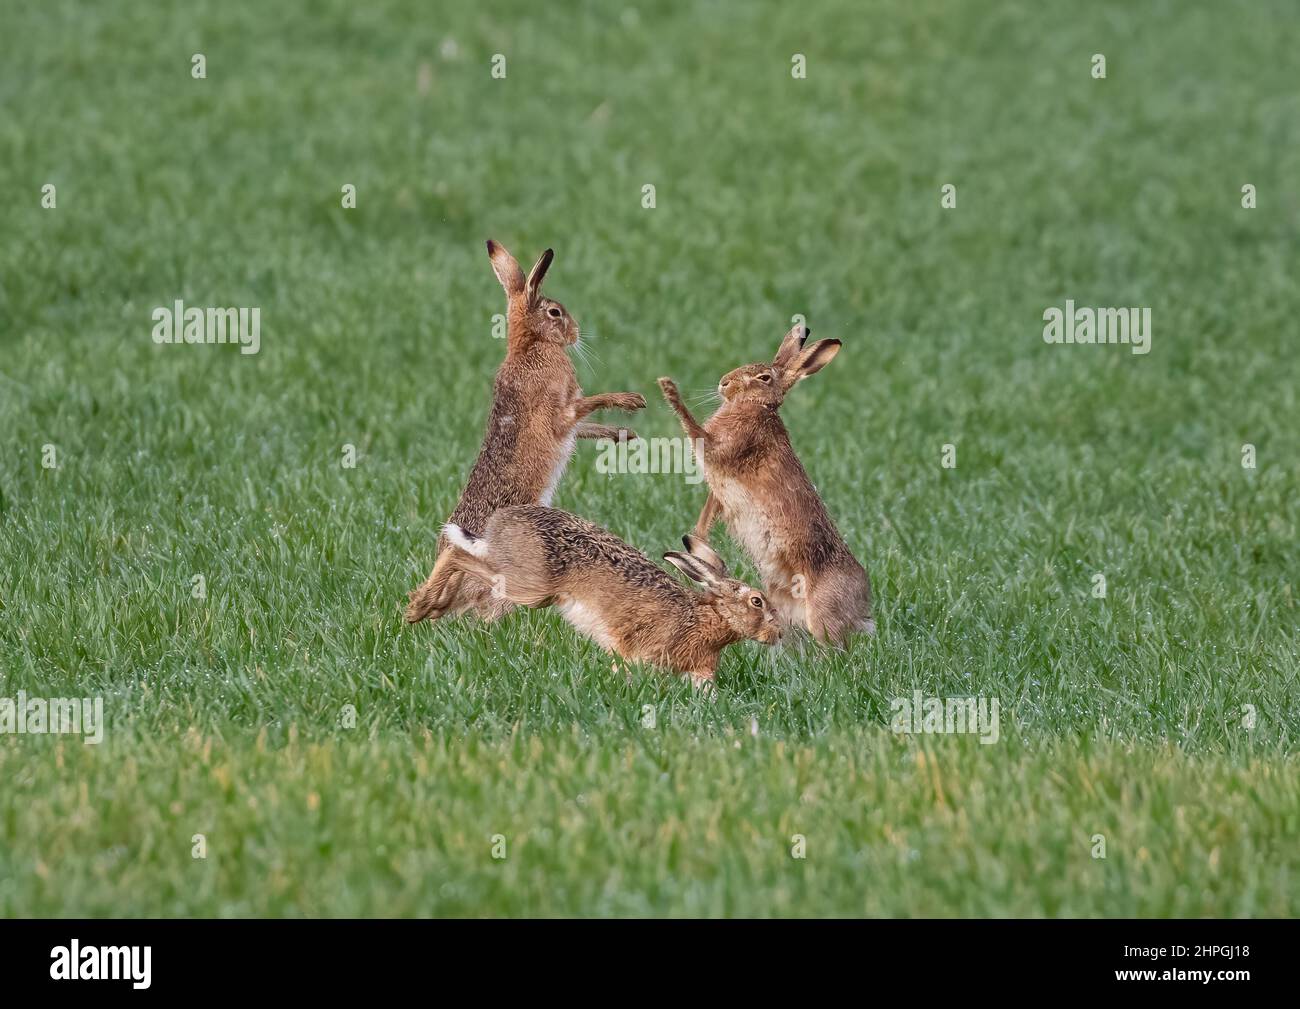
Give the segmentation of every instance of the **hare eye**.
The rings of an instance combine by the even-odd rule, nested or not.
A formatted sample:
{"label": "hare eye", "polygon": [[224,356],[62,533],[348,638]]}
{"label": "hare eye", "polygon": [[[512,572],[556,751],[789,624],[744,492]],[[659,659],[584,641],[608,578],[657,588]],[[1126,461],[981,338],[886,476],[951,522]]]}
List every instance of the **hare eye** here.
{"label": "hare eye", "polygon": [[554,318],[558,318],[562,315],[559,309],[554,307],[548,308],[548,315]]}
{"label": "hare eye", "polygon": [[771,374],[767,373],[763,373],[758,376],[758,379],[762,382],[766,384],[770,384],[772,380]]}
{"label": "hare eye", "polygon": [[754,595],[750,599],[750,603],[754,608],[762,609],[764,604],[761,596]]}

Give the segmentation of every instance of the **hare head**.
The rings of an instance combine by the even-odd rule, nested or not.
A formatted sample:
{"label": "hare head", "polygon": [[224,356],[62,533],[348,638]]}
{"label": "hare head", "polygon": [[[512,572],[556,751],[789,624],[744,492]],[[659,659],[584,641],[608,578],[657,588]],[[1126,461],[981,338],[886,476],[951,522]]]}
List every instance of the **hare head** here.
{"label": "hare head", "polygon": [[724,561],[707,543],[695,536],[687,535],[682,538],[687,552],[669,552],[663,556],[703,590],[705,600],[731,629],[740,637],[771,645],[776,643],[781,635],[781,627],[776,615],[763,593],[728,575]]}
{"label": "hare head", "polygon": [[785,335],[771,364],[758,363],[742,366],[724,375],[719,384],[718,390],[724,401],[748,401],[779,407],[787,393],[796,383],[820,370],[837,354],[842,342],[835,339],[824,339],[805,347],[809,331],[806,326],[796,325]]}
{"label": "hare head", "polygon": [[577,322],[561,304],[542,295],[541,286],[554,257],[553,250],[547,248],[526,277],[513,256],[501,245],[489,239],[486,244],[493,269],[507,295],[508,311],[508,338],[511,346],[540,342],[566,346],[577,343],[580,335]]}

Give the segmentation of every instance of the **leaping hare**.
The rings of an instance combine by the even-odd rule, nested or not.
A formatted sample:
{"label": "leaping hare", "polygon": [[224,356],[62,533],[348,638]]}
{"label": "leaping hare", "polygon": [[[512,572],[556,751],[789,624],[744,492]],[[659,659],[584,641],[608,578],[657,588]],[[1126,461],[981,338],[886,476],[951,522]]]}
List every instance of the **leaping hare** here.
{"label": "leaping hare", "polygon": [[[578,438],[617,438],[623,429],[583,422],[589,414],[602,409],[640,410],[646,405],[642,394],[625,392],[584,396],[565,348],[579,342],[579,325],[561,304],[541,294],[541,286],[554,254],[547,248],[526,278],[514,257],[500,244],[488,239],[487,248],[493,268],[507,295],[507,354],[495,377],[493,401],[483,442],[465,488],[449,521],[472,535],[482,534],[492,514],[501,507],[550,502]],[[438,558],[428,579],[411,593],[405,619],[411,623],[472,609],[490,620],[509,610],[509,603],[492,596],[489,586],[474,578],[464,579],[464,571],[450,563],[458,549],[440,535]]]}
{"label": "leaping hare", "polygon": [[703,589],[696,593],[667,574],[648,557],[608,531],[568,512],[535,505],[498,509],[480,537],[451,522],[443,534],[457,548],[450,563],[479,579],[508,602],[533,607],[556,606],[571,626],[612,653],[632,661],[645,661],[688,675],[696,685],[710,688],[722,649],[746,638],[773,645],[780,637],[781,627],[763,594],[727,574],[723,561],[707,544],[691,536],[684,537],[687,553],[669,552],[663,556]]}
{"label": "leaping hare", "polygon": [[793,449],[778,410],[787,392],[798,382],[822,369],[840,351],[840,340],[823,339],[805,348],[807,329],[800,325],[787,332],[773,361],[742,366],[724,375],[718,387],[723,403],[704,425],[699,424],[682,402],[675,384],[668,378],[659,379],[660,388],[695,447],[699,448],[710,492],[693,534],[704,541],[720,514],[734,538],[747,550],[761,572],[766,593],[787,623],[806,627],[817,640],[842,645],[852,632],[875,633],[869,576],[844,542]]}

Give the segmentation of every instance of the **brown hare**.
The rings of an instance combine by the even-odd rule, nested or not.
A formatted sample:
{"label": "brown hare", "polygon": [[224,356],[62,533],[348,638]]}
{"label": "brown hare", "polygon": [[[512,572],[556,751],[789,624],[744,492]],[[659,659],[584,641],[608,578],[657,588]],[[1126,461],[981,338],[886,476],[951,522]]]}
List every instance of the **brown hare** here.
{"label": "brown hare", "polygon": [[[491,240],[486,242],[491,264],[507,295],[507,352],[495,378],[492,404],[482,445],[459,502],[448,521],[474,535],[481,534],[495,510],[507,506],[550,502],[578,438],[617,438],[623,429],[584,422],[588,415],[600,409],[640,410],[646,399],[638,393],[608,393],[584,397],[566,348],[579,342],[579,325],[561,304],[541,294],[541,285],[554,256],[547,248],[526,277],[506,248]],[[509,610],[509,603],[492,595],[488,586],[450,563],[457,549],[440,535],[438,558],[428,579],[411,593],[405,619],[411,623],[471,610],[490,620]]]}
{"label": "brown hare", "polygon": [[663,556],[703,589],[697,593],[674,579],[645,555],[606,530],[568,512],[535,505],[501,508],[490,518],[482,536],[475,536],[452,522],[443,531],[456,550],[449,563],[479,580],[508,602],[533,607],[555,606],[572,626],[610,652],[632,661],[644,661],[689,675],[695,685],[710,689],[722,649],[746,638],[773,645],[780,637],[781,627],[763,594],[728,575],[721,559],[705,542],[686,536],[687,553],[671,552]]}
{"label": "brown hare", "polygon": [[839,352],[841,341],[825,339],[806,347],[807,328],[797,325],[785,336],[772,363],[745,365],[726,374],[718,386],[723,405],[701,426],[685,406],[672,379],[660,378],[659,385],[701,458],[710,492],[693,534],[706,542],[712,523],[721,515],[733,537],[747,550],[760,571],[767,595],[787,624],[805,627],[817,640],[843,646],[851,632],[875,633],[869,578],[840,535],[794,451],[778,412],[785,395],[796,383],[820,370]]}

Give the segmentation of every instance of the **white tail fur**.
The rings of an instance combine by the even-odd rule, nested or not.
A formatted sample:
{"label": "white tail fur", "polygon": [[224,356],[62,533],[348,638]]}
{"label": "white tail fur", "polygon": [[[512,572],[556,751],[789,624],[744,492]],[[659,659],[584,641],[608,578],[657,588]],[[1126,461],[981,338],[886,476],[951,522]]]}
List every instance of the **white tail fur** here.
{"label": "white tail fur", "polygon": [[488,551],[488,546],[485,539],[468,534],[456,524],[448,523],[443,527],[443,531],[454,546],[476,557],[484,557]]}

